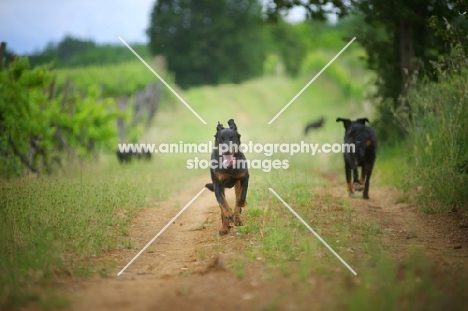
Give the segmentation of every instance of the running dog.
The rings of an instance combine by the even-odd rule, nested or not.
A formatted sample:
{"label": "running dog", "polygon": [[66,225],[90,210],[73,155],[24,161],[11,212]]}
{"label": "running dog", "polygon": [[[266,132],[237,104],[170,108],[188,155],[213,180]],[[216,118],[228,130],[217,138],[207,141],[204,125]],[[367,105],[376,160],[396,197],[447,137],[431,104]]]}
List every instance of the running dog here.
{"label": "running dog", "polygon": [[[217,201],[221,210],[221,217],[222,227],[219,231],[220,236],[228,234],[231,227],[231,221],[236,226],[243,226],[240,216],[243,207],[247,205],[246,199],[249,179],[249,175],[246,158],[239,148],[241,135],[238,132],[237,127],[233,119],[228,120],[229,128],[225,128],[218,122],[215,136],[215,145],[212,152],[210,164],[210,171],[212,183],[205,184],[205,187],[214,192]],[[225,197],[225,188],[230,188],[235,187],[236,204],[234,214]]]}
{"label": "running dog", "polygon": [[348,185],[348,191],[350,194],[354,193],[354,188],[351,182],[351,171],[353,171],[354,181],[356,182],[358,178],[358,174],[357,167],[361,166],[361,178],[359,181],[360,185],[364,184],[363,199],[369,199],[369,185],[376,157],[377,149],[377,135],[373,129],[365,125],[365,123],[370,121],[366,118],[363,118],[352,121],[350,119],[338,118],[337,117],[336,122],[343,122],[345,129],[345,136],[344,140],[345,144],[354,145],[354,150],[345,150],[344,156],[346,180]]}
{"label": "running dog", "polygon": [[320,119],[313,122],[308,123],[306,126],[304,130],[305,135],[307,135],[309,131],[309,130],[314,129],[318,129],[322,127],[323,127],[325,120],[326,119],[322,116]]}

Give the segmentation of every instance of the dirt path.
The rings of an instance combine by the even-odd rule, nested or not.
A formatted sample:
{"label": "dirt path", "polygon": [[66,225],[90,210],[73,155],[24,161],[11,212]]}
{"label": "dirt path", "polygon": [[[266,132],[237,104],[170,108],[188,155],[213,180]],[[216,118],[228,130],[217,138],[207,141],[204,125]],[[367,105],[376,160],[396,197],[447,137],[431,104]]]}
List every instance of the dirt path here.
{"label": "dirt path", "polygon": [[[225,264],[236,246],[236,228],[231,229],[231,235],[220,238],[218,234],[220,212],[212,192],[205,190],[177,220],[140,256],[125,271],[120,277],[116,275],[166,224],[184,206],[196,195],[208,180],[206,177],[195,181],[175,198],[161,203],[158,208],[148,208],[140,211],[133,222],[130,235],[132,243],[132,249],[116,251],[106,255],[104,259],[117,262],[118,271],[109,277],[75,282],[70,288],[75,298],[71,310],[178,310],[182,309],[205,310],[208,306],[225,310],[250,310],[250,303],[254,298],[250,292],[256,284],[253,280],[239,281],[233,274],[226,271]],[[234,202],[234,191],[227,191],[228,202]],[[224,253],[219,253],[217,247],[223,242]]]}
{"label": "dirt path", "polygon": [[[370,194],[370,200],[361,200],[361,193],[356,193],[355,197],[349,199],[349,203],[359,218],[370,224],[376,224],[380,229],[383,243],[388,247],[395,260],[400,261],[413,249],[422,250],[435,266],[441,266],[458,270],[462,269],[468,273],[468,231],[466,226],[457,220],[453,215],[437,214],[428,215],[421,212],[416,205],[401,202],[401,195],[396,188],[388,187],[371,187]],[[329,194],[334,197],[346,197],[340,176],[321,174],[334,186],[319,190],[323,194]]]}
{"label": "dirt path", "polygon": [[[207,181],[207,177],[193,181],[175,198],[161,203],[158,208],[149,208],[140,211],[132,224],[130,235],[132,243],[132,249],[115,251],[106,255],[104,259],[116,261],[118,270],[111,276],[82,281],[75,281],[69,286],[74,298],[71,310],[263,310],[270,309],[277,295],[282,295],[281,309],[319,309],[325,297],[314,306],[314,299],[303,304],[296,302],[302,294],[293,284],[279,284],[262,278],[261,264],[250,268],[243,280],[237,279],[231,269],[225,269],[231,257],[242,256],[242,245],[250,242],[237,235],[235,227],[226,237],[219,237],[219,209],[211,192],[206,190],[120,277],[116,275],[155,235],[172,217],[196,195]],[[439,222],[445,222],[452,226],[457,226],[453,218],[437,215],[428,216],[421,213],[416,207],[398,202],[398,193],[392,188],[383,187],[370,190],[371,199],[367,201],[355,197],[348,200],[358,217],[370,223],[375,223],[381,228],[382,240],[389,248],[396,260],[404,257],[412,247],[422,248],[436,265],[457,269],[465,269],[468,262],[468,238],[462,229],[452,230],[442,227]],[[332,186],[312,191],[322,194],[328,194],[335,198],[347,198],[345,187],[338,176],[321,175],[331,182]],[[305,298],[311,290],[318,296],[326,297],[326,287],[321,284],[311,284],[303,294]],[[233,191],[227,191],[229,202],[233,202]]]}

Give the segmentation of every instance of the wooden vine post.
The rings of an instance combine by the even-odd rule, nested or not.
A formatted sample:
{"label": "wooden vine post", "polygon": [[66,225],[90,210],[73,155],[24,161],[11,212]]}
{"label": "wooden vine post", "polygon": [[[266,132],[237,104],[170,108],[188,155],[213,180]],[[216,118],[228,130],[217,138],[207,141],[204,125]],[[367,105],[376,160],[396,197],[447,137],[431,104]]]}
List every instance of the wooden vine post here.
{"label": "wooden vine post", "polygon": [[6,42],[1,42],[0,45],[0,71],[3,70],[4,61],[6,52]]}

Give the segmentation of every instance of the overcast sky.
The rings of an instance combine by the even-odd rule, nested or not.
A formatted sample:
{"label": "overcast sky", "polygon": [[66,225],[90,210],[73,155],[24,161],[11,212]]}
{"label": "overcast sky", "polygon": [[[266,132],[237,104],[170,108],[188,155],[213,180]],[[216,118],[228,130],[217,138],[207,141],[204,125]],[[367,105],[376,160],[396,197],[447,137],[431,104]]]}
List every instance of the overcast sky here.
{"label": "overcast sky", "polygon": [[[0,0],[0,41],[5,41],[9,49],[20,54],[26,54],[43,49],[49,41],[58,42],[67,34],[81,38],[91,39],[96,42],[121,44],[117,37],[120,36],[129,43],[140,42],[148,42],[144,32],[149,23],[151,10],[156,0],[19,0]],[[291,19],[296,20],[303,16],[302,12],[297,11],[292,14]]]}
{"label": "overcast sky", "polygon": [[154,0],[121,0],[115,1],[103,0],[0,0],[0,41],[7,41],[7,47],[18,53],[22,54],[44,48],[49,41],[59,41],[67,34],[79,37],[92,39],[98,42],[119,42],[117,36],[121,36],[128,42],[146,42],[145,29],[149,22],[149,15]]}

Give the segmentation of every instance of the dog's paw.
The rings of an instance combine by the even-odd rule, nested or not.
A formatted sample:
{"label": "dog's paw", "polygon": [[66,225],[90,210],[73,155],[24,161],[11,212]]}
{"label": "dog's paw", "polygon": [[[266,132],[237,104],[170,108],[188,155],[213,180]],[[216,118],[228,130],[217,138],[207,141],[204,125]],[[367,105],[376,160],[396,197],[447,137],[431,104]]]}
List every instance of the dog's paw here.
{"label": "dog's paw", "polygon": [[353,186],[354,190],[360,192],[364,190],[364,185],[360,183],[354,183]]}
{"label": "dog's paw", "polygon": [[227,235],[229,233],[229,229],[226,230],[224,229],[220,230],[219,231],[219,235],[222,236]]}
{"label": "dog's paw", "polygon": [[358,194],[356,193],[358,192],[351,192],[353,193],[349,193],[349,195],[348,195],[350,199],[358,199],[362,197]]}
{"label": "dog's paw", "polygon": [[235,215],[234,220],[234,225],[237,226],[243,226],[243,223],[240,217],[241,216]]}
{"label": "dog's paw", "polygon": [[232,222],[234,219],[234,213],[232,212],[225,212],[223,216],[224,218],[225,216],[225,221],[230,222]]}

